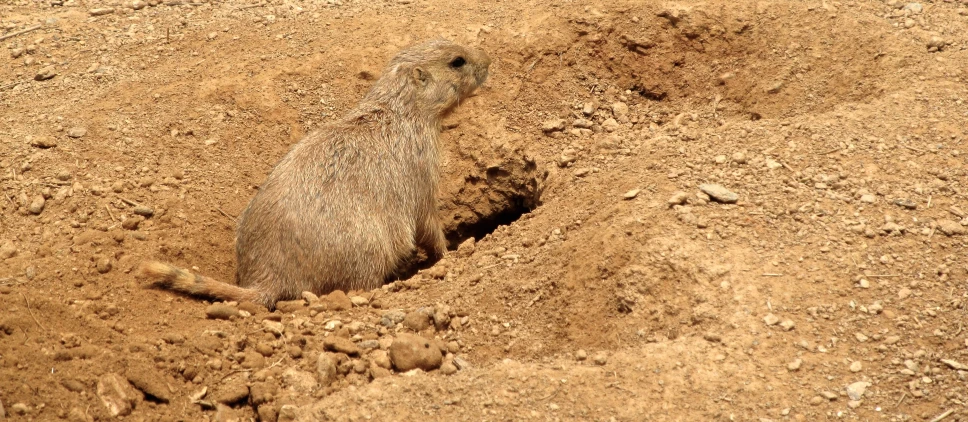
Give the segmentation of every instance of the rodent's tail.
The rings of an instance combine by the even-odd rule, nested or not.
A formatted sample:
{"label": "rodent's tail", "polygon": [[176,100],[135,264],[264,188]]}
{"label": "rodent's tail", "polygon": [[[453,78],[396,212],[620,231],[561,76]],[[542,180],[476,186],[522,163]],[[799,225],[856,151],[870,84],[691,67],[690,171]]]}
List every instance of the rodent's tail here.
{"label": "rodent's tail", "polygon": [[194,296],[199,296],[228,301],[249,302],[261,303],[260,296],[258,291],[229,284],[207,277],[202,276],[180,268],[165,263],[154,261],[148,261],[141,264],[139,271],[141,276],[148,279],[152,287],[166,289]]}

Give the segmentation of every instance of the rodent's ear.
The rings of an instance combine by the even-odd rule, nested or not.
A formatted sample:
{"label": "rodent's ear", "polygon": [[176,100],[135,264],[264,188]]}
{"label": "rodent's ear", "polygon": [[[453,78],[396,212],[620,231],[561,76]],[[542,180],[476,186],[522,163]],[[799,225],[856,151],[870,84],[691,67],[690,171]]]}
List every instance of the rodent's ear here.
{"label": "rodent's ear", "polygon": [[420,67],[414,67],[411,72],[413,79],[417,82],[422,85],[426,85],[430,78],[430,73]]}

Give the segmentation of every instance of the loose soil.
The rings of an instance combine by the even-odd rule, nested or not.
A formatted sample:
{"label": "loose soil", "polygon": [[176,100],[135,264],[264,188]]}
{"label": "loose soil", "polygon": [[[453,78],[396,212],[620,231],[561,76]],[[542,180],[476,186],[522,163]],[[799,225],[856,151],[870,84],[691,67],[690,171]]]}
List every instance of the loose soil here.
{"label": "loose soil", "polygon": [[[0,5],[0,299],[0,420],[264,421],[361,420],[519,421],[768,420],[968,421],[968,163],[968,1],[723,1],[673,2],[265,0],[9,0]],[[134,271],[143,258],[164,260],[222,280],[234,280],[234,221],[274,164],[303,135],[354,106],[396,50],[433,36],[483,48],[494,60],[488,85],[447,119],[442,136],[444,178],[439,202],[452,249],[441,262],[424,264],[382,288],[285,303],[273,312],[240,304],[221,305],[144,287]],[[402,333],[419,333],[444,354],[441,369],[402,371],[386,352]]]}

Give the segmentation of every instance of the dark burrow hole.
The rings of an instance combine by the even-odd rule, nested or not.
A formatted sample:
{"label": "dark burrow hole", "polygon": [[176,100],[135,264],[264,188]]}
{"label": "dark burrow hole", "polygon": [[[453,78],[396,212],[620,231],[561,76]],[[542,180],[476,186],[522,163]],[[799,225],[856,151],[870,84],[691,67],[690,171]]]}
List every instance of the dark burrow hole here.
{"label": "dark burrow hole", "polygon": [[[473,238],[478,241],[502,226],[509,225],[518,220],[522,215],[531,211],[539,205],[535,199],[524,195],[509,197],[502,207],[497,208],[490,214],[478,216],[477,221],[461,221],[453,228],[445,232],[448,244],[448,250],[453,251],[462,243],[468,239]],[[432,267],[437,261],[428,259],[423,251],[416,251],[408,262],[396,274],[390,277],[387,281],[404,280],[413,276],[419,271]]]}

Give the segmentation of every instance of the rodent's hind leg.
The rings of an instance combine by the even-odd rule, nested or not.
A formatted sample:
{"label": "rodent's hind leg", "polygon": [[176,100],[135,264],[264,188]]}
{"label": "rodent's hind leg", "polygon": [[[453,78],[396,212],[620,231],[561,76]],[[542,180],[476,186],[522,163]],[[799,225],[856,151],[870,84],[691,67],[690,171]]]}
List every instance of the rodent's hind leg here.
{"label": "rodent's hind leg", "polygon": [[431,213],[421,221],[417,228],[416,239],[417,246],[424,250],[432,261],[436,261],[442,258],[446,251],[447,242],[442,227],[442,225],[436,213]]}

